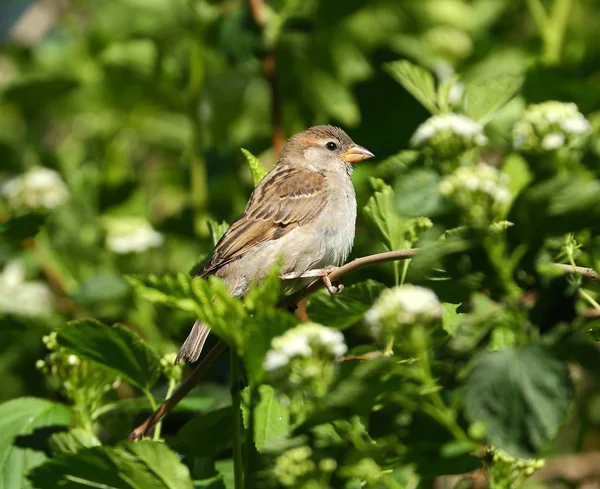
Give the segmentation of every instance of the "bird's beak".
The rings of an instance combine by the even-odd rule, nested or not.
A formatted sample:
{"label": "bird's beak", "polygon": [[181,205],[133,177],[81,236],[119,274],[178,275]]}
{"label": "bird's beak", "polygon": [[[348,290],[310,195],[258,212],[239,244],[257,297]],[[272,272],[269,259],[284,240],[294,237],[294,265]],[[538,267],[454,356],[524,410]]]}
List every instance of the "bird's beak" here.
{"label": "bird's beak", "polygon": [[340,155],[343,160],[349,163],[356,163],[374,157],[374,154],[365,148],[359,145],[355,145],[350,148]]}

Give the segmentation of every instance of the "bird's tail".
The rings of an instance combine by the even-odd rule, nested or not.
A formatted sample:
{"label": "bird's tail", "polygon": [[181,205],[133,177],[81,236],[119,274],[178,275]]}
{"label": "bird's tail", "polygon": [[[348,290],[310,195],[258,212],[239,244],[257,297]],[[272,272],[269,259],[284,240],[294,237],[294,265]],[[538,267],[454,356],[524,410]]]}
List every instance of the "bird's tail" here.
{"label": "bird's tail", "polygon": [[175,365],[183,358],[192,363],[198,360],[210,331],[209,327],[200,321],[196,320],[189,334],[180,349],[175,361]]}

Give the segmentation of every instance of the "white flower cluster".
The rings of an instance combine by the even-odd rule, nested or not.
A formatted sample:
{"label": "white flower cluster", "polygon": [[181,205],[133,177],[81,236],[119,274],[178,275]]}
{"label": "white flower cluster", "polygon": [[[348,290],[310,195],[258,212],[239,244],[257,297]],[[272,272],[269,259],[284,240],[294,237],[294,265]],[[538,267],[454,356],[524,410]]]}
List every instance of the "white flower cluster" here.
{"label": "white flower cluster", "polygon": [[155,230],[148,221],[143,218],[131,217],[123,217],[119,218],[111,218],[106,221],[107,234],[106,241],[106,246],[112,251],[119,254],[136,253],[143,252],[151,248],[160,247],[164,242],[164,236]]}
{"label": "white flower cluster", "polygon": [[365,323],[369,326],[376,337],[380,337],[384,329],[394,329],[400,325],[407,325],[419,322],[429,323],[441,318],[443,311],[442,306],[436,294],[429,289],[423,287],[411,285],[403,285],[384,290],[364,317]]}
{"label": "white flower cluster", "polygon": [[454,200],[457,205],[467,208],[477,204],[482,204],[477,197],[482,195],[488,197],[492,203],[502,204],[510,200],[511,194],[508,185],[510,181],[510,176],[487,164],[481,162],[476,165],[459,167],[454,173],[446,177],[440,184],[440,192]]}
{"label": "white flower cluster", "polygon": [[472,148],[483,146],[487,144],[488,140],[483,131],[483,126],[466,116],[461,114],[450,113],[445,115],[437,115],[433,116],[421,124],[417,129],[411,139],[411,145],[418,148],[425,147],[430,149],[437,155],[451,157]]}
{"label": "white flower cluster", "polygon": [[0,312],[25,316],[41,316],[51,314],[53,306],[53,298],[52,293],[48,285],[40,281],[25,281],[25,267],[21,261],[15,260],[5,265],[4,269],[0,274]]}
{"label": "white flower cluster", "polygon": [[591,125],[574,103],[566,103],[554,101],[549,101],[539,104],[529,106],[520,120],[516,122],[513,128],[513,144],[516,149],[524,151],[538,151],[547,152],[556,150],[562,147],[581,148],[591,132]]}
{"label": "white flower cluster", "polygon": [[7,201],[10,206],[14,209],[20,210],[24,209],[33,210],[38,210],[43,209],[50,210],[56,208],[67,200],[69,196],[69,192],[65,183],[56,171],[46,168],[36,168],[6,181],[0,186],[0,193]]}
{"label": "white flower cluster", "polygon": [[282,335],[273,339],[271,344],[272,348],[267,353],[263,367],[268,372],[272,372],[287,366],[292,359],[299,357],[310,357],[316,354],[320,357],[334,359],[343,355],[347,350],[342,332],[314,323],[305,323],[289,330]]}

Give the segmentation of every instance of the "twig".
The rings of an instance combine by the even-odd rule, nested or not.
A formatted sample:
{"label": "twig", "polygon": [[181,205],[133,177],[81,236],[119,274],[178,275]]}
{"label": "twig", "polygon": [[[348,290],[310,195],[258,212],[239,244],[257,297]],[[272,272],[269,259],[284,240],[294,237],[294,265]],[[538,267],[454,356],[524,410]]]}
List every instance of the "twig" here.
{"label": "twig", "polygon": [[[263,60],[263,71],[270,88],[271,108],[271,119],[273,128],[272,135],[272,145],[276,155],[278,155],[283,147],[285,140],[280,100],[279,99],[279,87],[276,70],[276,60],[275,51],[273,46],[265,46],[267,50],[266,54]],[[262,33],[266,26],[267,20],[266,9],[264,0],[249,0],[250,9],[254,21]]]}
{"label": "twig", "polygon": [[[392,261],[398,261],[413,258],[417,253],[418,249],[406,249],[404,250],[390,251],[358,258],[340,267],[334,268],[328,275],[329,281],[334,282],[338,281],[344,276],[366,266],[381,263]],[[292,304],[296,304],[305,297],[309,295],[316,290],[324,286],[323,280],[317,280],[308,286],[293,294],[282,299],[278,305],[285,306]]]}
{"label": "twig", "polygon": [[[141,438],[146,435],[164,415],[171,411],[192,389],[201,379],[212,364],[228,346],[225,342],[219,341],[195,369],[192,373],[180,386],[171,397],[164,402],[156,411],[131,433],[129,439],[133,440]],[[370,255],[356,259],[340,267],[336,267],[327,275],[332,282],[338,281],[345,276],[366,266],[393,261],[405,260],[415,257],[419,249],[406,249]],[[318,289],[324,286],[322,280],[318,279],[308,286],[293,294],[284,298],[278,303],[278,307],[285,307],[296,304]],[[574,267],[568,264],[553,264],[559,268],[568,272],[576,273],[595,281],[599,275],[592,269],[583,267]],[[344,360],[359,359],[361,357],[349,357]]]}
{"label": "twig", "polygon": [[159,421],[162,417],[173,409],[195,386],[201,379],[217,358],[224,352],[228,345],[220,339],[219,342],[210,350],[206,356],[194,369],[191,375],[185,379],[172,396],[165,400],[143,423],[133,430],[129,437],[131,441],[143,438]]}
{"label": "twig", "polygon": [[576,273],[582,276],[591,280],[598,280],[598,273],[593,269],[579,266],[575,266],[568,264],[563,264],[555,263],[554,266],[555,267],[566,272],[572,273]]}

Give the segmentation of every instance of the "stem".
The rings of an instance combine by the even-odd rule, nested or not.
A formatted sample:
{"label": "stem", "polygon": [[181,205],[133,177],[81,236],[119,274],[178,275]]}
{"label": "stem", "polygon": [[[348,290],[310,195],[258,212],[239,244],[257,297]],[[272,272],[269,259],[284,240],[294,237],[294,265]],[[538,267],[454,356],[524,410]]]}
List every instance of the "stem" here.
{"label": "stem", "polygon": [[248,421],[248,425],[246,435],[246,468],[244,480],[244,489],[254,489],[255,485],[254,480],[254,476],[256,464],[256,456],[257,452],[254,440],[255,418],[254,410],[256,405],[258,389],[254,385],[250,385],[249,390],[249,397],[248,408],[249,412]]}
{"label": "stem", "polygon": [[153,412],[143,423],[133,430],[129,437],[130,441],[136,440],[145,436],[147,432],[155,426],[165,414],[169,412],[189,393],[202,378],[208,369],[227,347],[225,342],[219,341],[208,353],[204,359],[197,365],[191,375],[185,380],[180,385],[170,398],[162,403],[160,407]]}
{"label": "stem", "polygon": [[420,359],[424,384],[431,391],[428,395],[430,402],[429,406],[425,406],[424,410],[435,419],[445,426],[452,434],[456,440],[463,441],[468,441],[469,437],[457,423],[451,408],[446,405],[439,392],[438,385],[433,376],[429,354],[427,331],[421,326],[416,326],[420,329],[413,332],[413,340],[417,348],[417,352]]}
{"label": "stem", "polygon": [[409,259],[407,259],[403,264],[402,274],[401,276],[400,285],[404,285],[406,278],[409,265],[411,260]]}
{"label": "stem", "polygon": [[[152,394],[148,389],[144,389],[143,392],[150,404],[153,411],[157,410],[157,405],[153,395]],[[154,431],[153,440],[157,442],[160,438],[160,434],[162,425],[162,423],[160,420],[156,425],[156,427]]]}
{"label": "stem", "polygon": [[556,65],[560,63],[565,32],[572,4],[572,0],[555,0],[552,11],[551,21],[547,27],[545,35],[546,39],[544,57],[548,65]]}
{"label": "stem", "polygon": [[550,16],[540,0],[527,0],[527,5],[541,37],[543,46],[542,55],[542,59],[544,63],[551,66],[560,64],[561,59],[562,49],[568,20],[572,5],[572,0],[555,0],[552,9]]}
{"label": "stem", "polygon": [[230,348],[230,355],[231,392],[233,416],[233,453],[234,475],[234,489],[242,489],[243,485],[243,471],[242,448],[242,434],[241,403],[239,360],[237,353],[234,348]]}
{"label": "stem", "polygon": [[599,310],[600,310],[600,305],[588,292],[583,289],[579,289],[579,293],[592,305],[594,309]]}
{"label": "stem", "polygon": [[279,154],[285,142],[283,127],[283,121],[281,105],[279,97],[279,86],[276,69],[277,64],[276,53],[276,45],[278,34],[274,34],[269,42],[265,35],[269,26],[267,24],[268,19],[267,12],[267,8],[264,0],[248,0],[252,17],[254,21],[261,31],[263,40],[263,46],[266,50],[266,54],[263,60],[263,72],[270,89],[271,109],[272,135],[272,146],[276,156]]}

